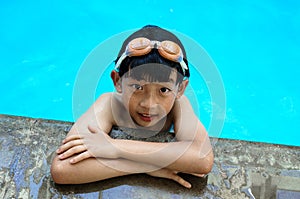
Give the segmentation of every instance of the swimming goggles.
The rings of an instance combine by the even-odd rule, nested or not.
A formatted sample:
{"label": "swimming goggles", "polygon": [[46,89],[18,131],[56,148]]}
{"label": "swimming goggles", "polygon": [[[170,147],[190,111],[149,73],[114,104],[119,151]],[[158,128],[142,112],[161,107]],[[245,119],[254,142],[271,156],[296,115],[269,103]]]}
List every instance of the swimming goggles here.
{"label": "swimming goggles", "polygon": [[153,48],[159,49],[158,50],[159,54],[168,60],[176,62],[180,64],[184,75],[188,68],[186,64],[183,59],[183,54],[181,49],[178,44],[172,41],[168,41],[168,40],[160,42],[161,41],[152,41],[144,37],[140,37],[130,41],[126,47],[125,51],[120,57],[117,62],[115,66],[115,71],[119,69],[122,62],[126,57],[140,56],[148,54]]}

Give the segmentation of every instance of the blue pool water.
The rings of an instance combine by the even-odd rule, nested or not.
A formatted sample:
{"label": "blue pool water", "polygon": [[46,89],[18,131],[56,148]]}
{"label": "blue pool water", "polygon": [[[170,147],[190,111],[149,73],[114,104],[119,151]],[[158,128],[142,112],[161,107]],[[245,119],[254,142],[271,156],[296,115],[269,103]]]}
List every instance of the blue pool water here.
{"label": "blue pool water", "polygon": [[[221,112],[225,110],[226,116],[222,131],[216,135],[225,138],[293,145],[299,146],[300,134],[300,88],[299,84],[300,70],[300,1],[275,1],[271,0],[261,1],[231,1],[219,0],[211,2],[203,1],[146,1],[110,1],[106,3],[98,1],[90,1],[86,3],[79,1],[0,1],[0,86],[1,90],[0,107],[0,114],[5,114],[71,121],[75,121],[72,104],[74,87],[76,79],[84,61],[93,50],[107,40],[118,33],[139,28],[147,24],[155,24],[185,35],[202,46],[212,59],[221,75],[226,94],[226,107],[221,107]],[[207,84],[195,70],[190,85],[196,97],[195,103],[199,106],[198,114],[206,127],[210,130],[212,107],[218,108],[218,104],[212,104]],[[95,98],[101,93],[112,90],[111,82],[107,76],[102,79],[101,86],[97,87]],[[111,56],[110,52],[117,52],[119,47],[112,46],[102,56]],[[78,112],[82,112],[87,108],[84,104]],[[209,131],[210,136],[215,136],[215,132]],[[109,67],[104,74],[109,74]],[[87,100],[82,95],[82,101]],[[114,57],[108,57],[113,61]]]}

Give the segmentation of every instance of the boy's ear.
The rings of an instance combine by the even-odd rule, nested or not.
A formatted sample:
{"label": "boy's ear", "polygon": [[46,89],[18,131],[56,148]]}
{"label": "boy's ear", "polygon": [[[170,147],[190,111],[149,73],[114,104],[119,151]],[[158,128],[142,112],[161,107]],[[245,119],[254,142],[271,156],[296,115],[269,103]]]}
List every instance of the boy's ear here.
{"label": "boy's ear", "polygon": [[117,92],[121,93],[122,92],[121,83],[120,79],[121,79],[118,72],[115,70],[114,69],[111,73],[111,78],[113,82],[114,86],[117,91]]}
{"label": "boy's ear", "polygon": [[176,98],[178,99],[183,95],[186,88],[188,86],[189,80],[183,80],[179,85],[178,92]]}

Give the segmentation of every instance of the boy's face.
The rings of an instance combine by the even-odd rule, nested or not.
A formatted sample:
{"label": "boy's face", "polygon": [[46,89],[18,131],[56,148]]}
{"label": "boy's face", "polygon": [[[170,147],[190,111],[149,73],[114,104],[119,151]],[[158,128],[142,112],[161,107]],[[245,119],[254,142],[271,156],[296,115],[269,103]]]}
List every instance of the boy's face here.
{"label": "boy's face", "polygon": [[130,77],[122,77],[121,82],[121,88],[122,100],[124,105],[128,111],[131,117],[135,123],[143,127],[148,127],[153,126],[161,122],[165,121],[167,115],[173,107],[175,100],[180,97],[184,93],[179,89],[180,85],[176,84],[177,74],[174,69],[171,73],[168,82],[164,82],[141,80],[137,80]]}

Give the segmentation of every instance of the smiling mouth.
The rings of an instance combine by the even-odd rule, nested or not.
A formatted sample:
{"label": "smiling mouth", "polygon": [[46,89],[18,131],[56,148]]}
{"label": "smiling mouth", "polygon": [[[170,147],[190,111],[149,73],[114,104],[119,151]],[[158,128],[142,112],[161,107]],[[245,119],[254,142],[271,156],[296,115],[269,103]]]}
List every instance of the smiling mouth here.
{"label": "smiling mouth", "polygon": [[146,122],[151,122],[156,116],[157,118],[157,115],[149,114],[142,113],[138,113],[141,119]]}

